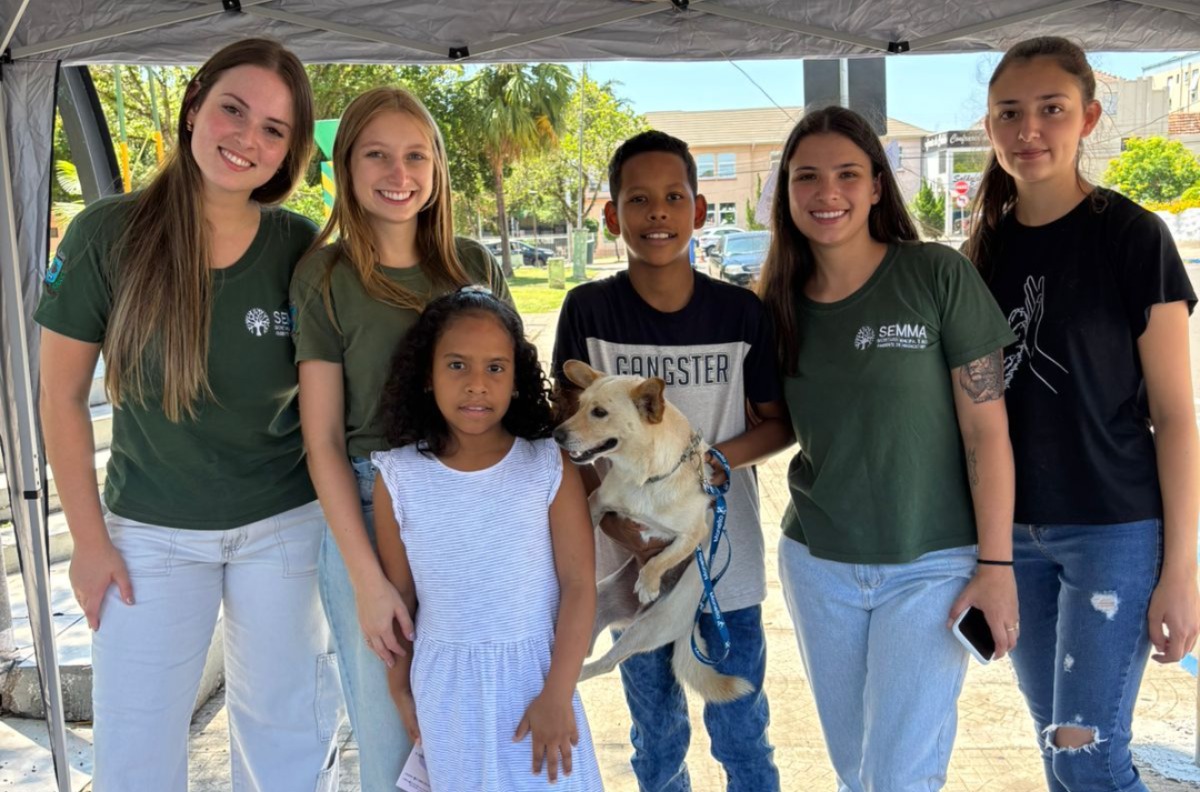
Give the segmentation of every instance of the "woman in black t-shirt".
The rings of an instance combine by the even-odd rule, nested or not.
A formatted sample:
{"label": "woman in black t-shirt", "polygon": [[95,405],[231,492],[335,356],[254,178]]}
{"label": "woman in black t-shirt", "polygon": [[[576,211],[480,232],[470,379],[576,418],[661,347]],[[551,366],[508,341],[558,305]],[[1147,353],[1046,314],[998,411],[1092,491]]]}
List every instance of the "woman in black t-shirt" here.
{"label": "woman in black t-shirt", "polygon": [[1188,352],[1188,315],[1196,300],[1170,234],[1159,219],[1119,194],[1087,184],[1077,169],[1081,142],[1101,119],[1094,75],[1083,52],[1064,38],[1042,37],[1021,42],[1008,51],[992,75],[985,123],[994,151],[981,180],[968,256],[979,266],[1018,338],[1005,357],[1006,398],[1017,472],[1014,557],[1020,604],[1020,642],[1012,657],[1039,734],[1049,788],[1055,792],[1145,791],[1128,749],[1133,706],[1152,645],[1158,662],[1177,662],[1195,643],[1200,621],[1197,584],[1198,451]]}

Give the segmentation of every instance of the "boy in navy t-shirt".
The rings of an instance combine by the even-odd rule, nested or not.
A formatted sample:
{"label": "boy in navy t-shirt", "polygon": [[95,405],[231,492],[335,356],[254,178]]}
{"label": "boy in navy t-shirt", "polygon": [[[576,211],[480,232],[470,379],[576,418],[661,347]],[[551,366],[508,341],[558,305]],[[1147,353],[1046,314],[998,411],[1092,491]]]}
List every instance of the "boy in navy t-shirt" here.
{"label": "boy in navy t-shirt", "polygon": [[[707,203],[697,192],[696,166],[685,142],[652,130],[629,139],[617,149],[608,168],[612,199],[604,209],[608,231],[621,235],[629,250],[629,271],[572,289],[562,307],[552,360],[562,407],[570,414],[577,389],[561,374],[564,362],[577,358],[606,373],[664,378],[667,396],[711,444],[723,451],[733,469],[726,526],[733,556],[727,573],[716,586],[716,594],[731,634],[732,650],[716,670],[748,679],[756,689],[733,703],[706,704],[704,716],[715,757],[723,764],[730,792],[774,792],[780,785],[767,732],[770,711],[762,686],[767,656],[760,607],[766,593],[763,538],[754,464],[791,444],[791,431],[784,412],[769,318],[755,294],[695,272],[689,262],[692,232],[704,223]],[[633,656],[619,666],[632,719],[633,767],[642,792],[684,792],[691,789],[685,758],[691,736],[685,696],[671,669],[671,644],[654,651]],[[609,538],[598,538],[597,571],[600,578],[615,570],[633,549],[643,560],[662,546],[643,542],[637,525],[609,514],[600,525]],[[709,648],[720,647],[716,624],[706,611],[699,626]],[[584,474],[592,490],[599,477]],[[755,423],[748,422],[747,404],[751,405]]]}

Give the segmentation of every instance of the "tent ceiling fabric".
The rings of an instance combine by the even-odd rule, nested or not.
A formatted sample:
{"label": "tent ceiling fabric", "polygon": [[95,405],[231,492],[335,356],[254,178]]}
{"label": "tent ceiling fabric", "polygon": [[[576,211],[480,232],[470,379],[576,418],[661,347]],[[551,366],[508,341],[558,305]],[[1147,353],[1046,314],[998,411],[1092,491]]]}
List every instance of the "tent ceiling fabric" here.
{"label": "tent ceiling fabric", "polygon": [[[1065,34],[1091,50],[1175,50],[1196,48],[1200,42],[1200,3],[1189,0],[1125,0],[1049,2],[1034,0],[947,3],[943,0],[807,0],[691,0],[688,10],[679,10],[668,0],[419,0],[272,0],[258,4],[246,0],[241,12],[222,12],[220,0],[36,0],[0,0],[0,18],[7,28],[22,5],[27,7],[10,43],[17,59],[49,42],[115,27],[136,27],[170,14],[218,13],[27,56],[62,61],[66,66],[87,63],[198,63],[228,41],[262,34],[281,40],[307,61],[447,63],[452,48],[467,47],[473,61],[552,61],[642,59],[708,60],[879,55],[893,42],[911,43],[914,53],[1001,50],[1021,38],[1037,34]],[[292,20],[302,16],[340,29],[319,31]]]}

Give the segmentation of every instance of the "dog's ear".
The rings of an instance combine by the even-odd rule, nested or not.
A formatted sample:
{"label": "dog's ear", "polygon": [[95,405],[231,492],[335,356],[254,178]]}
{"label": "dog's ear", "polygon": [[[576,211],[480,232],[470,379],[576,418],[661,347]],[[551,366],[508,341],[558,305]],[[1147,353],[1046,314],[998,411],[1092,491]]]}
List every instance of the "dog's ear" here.
{"label": "dog's ear", "polygon": [[568,380],[579,387],[585,389],[589,386],[596,380],[604,376],[604,374],[592,368],[584,362],[573,359],[565,362],[563,367],[563,371]]}
{"label": "dog's ear", "polygon": [[635,387],[631,394],[633,400],[640,414],[642,414],[647,422],[652,424],[661,423],[665,407],[664,391],[666,382],[662,379],[656,377],[647,379]]}

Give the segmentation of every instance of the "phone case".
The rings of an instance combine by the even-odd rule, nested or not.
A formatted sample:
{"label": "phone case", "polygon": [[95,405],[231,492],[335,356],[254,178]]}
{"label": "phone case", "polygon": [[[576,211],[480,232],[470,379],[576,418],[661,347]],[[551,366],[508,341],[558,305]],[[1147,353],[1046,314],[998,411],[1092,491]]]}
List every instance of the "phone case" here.
{"label": "phone case", "polygon": [[[957,639],[980,664],[987,665],[991,661],[994,654],[994,646],[989,629],[984,619],[979,619],[982,623],[982,629],[976,622],[974,632],[969,629],[965,632],[962,625],[967,616],[974,611],[982,616],[982,612],[970,606],[962,612],[953,623],[952,631]],[[978,632],[981,628],[984,632],[986,640]]]}

